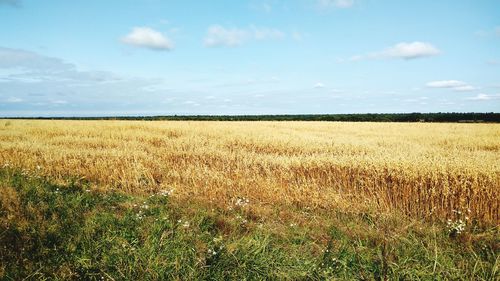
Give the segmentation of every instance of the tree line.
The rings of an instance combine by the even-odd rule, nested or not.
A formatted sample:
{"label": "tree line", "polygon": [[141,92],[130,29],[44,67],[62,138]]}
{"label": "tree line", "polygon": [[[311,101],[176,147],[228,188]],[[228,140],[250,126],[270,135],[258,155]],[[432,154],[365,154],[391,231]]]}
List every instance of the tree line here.
{"label": "tree line", "polygon": [[212,121],[322,121],[367,122],[449,122],[472,123],[479,123],[483,122],[492,123],[500,123],[500,113],[440,113],[373,113],[351,114],[295,114],[273,115],[176,115],[154,116],[118,116],[96,117],[26,117],[7,118],[10,119],[37,119],[60,120],[147,120],[151,121],[158,120]]}

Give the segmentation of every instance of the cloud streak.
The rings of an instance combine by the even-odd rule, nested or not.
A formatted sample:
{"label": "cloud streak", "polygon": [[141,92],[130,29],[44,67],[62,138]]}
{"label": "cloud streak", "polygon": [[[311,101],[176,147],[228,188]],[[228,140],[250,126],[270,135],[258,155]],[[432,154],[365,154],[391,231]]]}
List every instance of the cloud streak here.
{"label": "cloud streak", "polygon": [[362,55],[355,55],[348,60],[355,61],[375,59],[399,59],[410,60],[422,58],[435,56],[440,54],[441,52],[438,48],[429,43],[425,42],[413,41],[415,42],[402,42],[378,52],[375,52]]}
{"label": "cloud streak", "polygon": [[16,97],[11,97],[5,100],[7,101],[5,102],[10,103],[18,103],[23,102],[23,99]]}
{"label": "cloud streak", "polygon": [[467,98],[466,99],[466,100],[477,101],[485,101],[497,99],[500,99],[500,95],[490,95],[481,93],[476,96]]}
{"label": "cloud streak", "polygon": [[42,56],[36,53],[24,50],[0,47],[0,68],[20,68],[26,70],[38,71],[43,70],[49,72],[55,72],[63,70],[68,70],[73,68],[74,66],[63,61],[57,58]]}
{"label": "cloud streak", "polygon": [[353,0],[318,0],[318,2],[317,3],[320,8],[329,8],[333,7],[340,8],[349,8],[353,6],[355,1]]}
{"label": "cloud streak", "polygon": [[465,82],[456,80],[439,80],[441,81],[436,81],[428,82],[425,87],[432,88],[441,88],[452,89],[452,90],[461,92],[468,91],[473,91],[477,89],[477,88],[470,85]]}
{"label": "cloud streak", "polygon": [[235,47],[251,41],[275,40],[282,39],[287,35],[285,33],[277,29],[271,28],[263,28],[252,26],[248,28],[230,28],[219,25],[211,25],[208,29],[203,41],[204,47]]}

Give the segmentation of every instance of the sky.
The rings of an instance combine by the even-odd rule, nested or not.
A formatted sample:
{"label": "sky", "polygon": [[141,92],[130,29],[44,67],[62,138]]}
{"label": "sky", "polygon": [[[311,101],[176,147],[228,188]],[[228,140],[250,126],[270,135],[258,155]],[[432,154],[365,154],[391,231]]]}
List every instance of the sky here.
{"label": "sky", "polygon": [[213,0],[209,1],[117,0],[0,0],[0,116],[76,116],[238,114],[312,114],[430,112],[500,112],[500,0],[430,0],[412,1],[390,0]]}

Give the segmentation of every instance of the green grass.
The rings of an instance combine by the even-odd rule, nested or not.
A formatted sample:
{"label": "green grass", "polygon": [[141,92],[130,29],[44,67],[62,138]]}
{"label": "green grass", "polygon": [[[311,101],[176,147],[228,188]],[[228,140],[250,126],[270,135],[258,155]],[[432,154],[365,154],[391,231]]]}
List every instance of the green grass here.
{"label": "green grass", "polygon": [[369,213],[359,214],[328,211],[320,212],[314,217],[326,227],[316,227],[312,224],[293,224],[276,216],[267,218],[258,217],[245,208],[219,208],[199,203],[179,202],[167,195],[157,194],[145,197],[128,195],[123,193],[90,191],[88,184],[70,180],[68,184],[57,185],[46,179],[12,170],[0,169],[0,280],[20,280],[24,278],[36,280],[58,279],[97,280],[260,280],[264,279],[307,280],[353,279],[372,280],[498,280],[499,248],[498,228],[484,229],[468,229],[460,235],[451,235],[445,225],[434,225],[412,221],[406,218]]}

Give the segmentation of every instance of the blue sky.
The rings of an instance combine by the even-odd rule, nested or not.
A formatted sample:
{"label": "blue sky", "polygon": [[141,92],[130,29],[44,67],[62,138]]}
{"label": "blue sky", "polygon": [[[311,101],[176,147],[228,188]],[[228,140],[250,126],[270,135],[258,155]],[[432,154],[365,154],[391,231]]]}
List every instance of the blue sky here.
{"label": "blue sky", "polygon": [[500,112],[500,1],[472,0],[411,1],[389,0],[248,0],[234,1],[88,0],[82,1],[46,0],[0,0],[0,116],[81,116],[191,114],[288,114],[313,113],[416,112]]}

